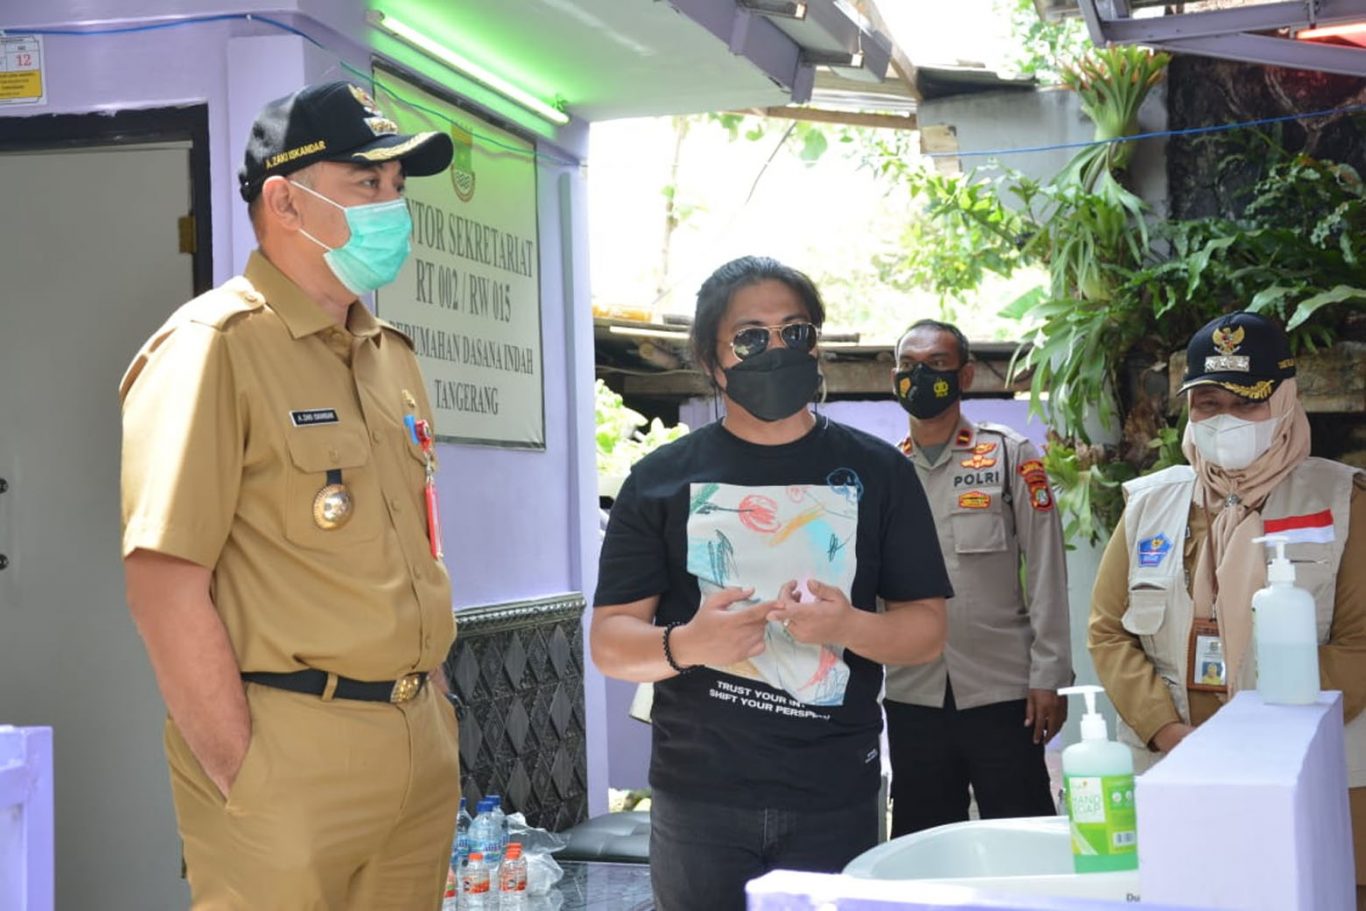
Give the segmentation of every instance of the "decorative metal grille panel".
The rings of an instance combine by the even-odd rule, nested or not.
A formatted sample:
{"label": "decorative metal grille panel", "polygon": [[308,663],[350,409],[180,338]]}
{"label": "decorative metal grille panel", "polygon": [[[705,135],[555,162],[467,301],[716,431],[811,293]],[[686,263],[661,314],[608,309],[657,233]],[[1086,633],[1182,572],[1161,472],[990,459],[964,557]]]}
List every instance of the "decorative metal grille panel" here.
{"label": "decorative metal grille panel", "polygon": [[505,812],[523,812],[529,824],[558,832],[587,819],[587,775],[583,670],[584,653],[581,618],[586,605],[582,594],[571,593],[547,598],[467,609],[457,612],[458,637],[444,665],[449,680],[461,703],[460,743],[462,791],[472,807],[485,793],[501,794]]}

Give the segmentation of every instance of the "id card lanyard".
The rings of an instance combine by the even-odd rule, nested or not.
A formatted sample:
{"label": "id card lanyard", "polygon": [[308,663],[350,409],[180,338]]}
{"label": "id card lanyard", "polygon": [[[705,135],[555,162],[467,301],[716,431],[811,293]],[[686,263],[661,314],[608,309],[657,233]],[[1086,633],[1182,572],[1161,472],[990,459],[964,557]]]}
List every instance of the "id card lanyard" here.
{"label": "id card lanyard", "polygon": [[412,442],[419,447],[423,455],[425,472],[424,493],[428,533],[431,555],[436,559],[442,559],[444,555],[443,551],[441,529],[435,479],[436,473],[436,462],[434,450],[434,437],[429,422],[409,414],[403,418]]}
{"label": "id card lanyard", "polygon": [[1228,667],[1218,623],[1217,607],[1212,604],[1210,617],[1193,617],[1188,649],[1188,671],[1186,683],[1188,690],[1223,693],[1227,692]]}

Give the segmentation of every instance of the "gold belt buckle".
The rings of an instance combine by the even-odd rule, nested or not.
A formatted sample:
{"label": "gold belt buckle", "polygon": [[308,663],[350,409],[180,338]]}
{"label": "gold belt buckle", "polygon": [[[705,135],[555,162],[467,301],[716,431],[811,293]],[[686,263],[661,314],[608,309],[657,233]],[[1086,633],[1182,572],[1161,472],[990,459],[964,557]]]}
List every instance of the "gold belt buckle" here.
{"label": "gold belt buckle", "polygon": [[423,674],[414,673],[405,676],[395,681],[389,699],[390,703],[399,704],[412,700],[417,694],[422,686]]}

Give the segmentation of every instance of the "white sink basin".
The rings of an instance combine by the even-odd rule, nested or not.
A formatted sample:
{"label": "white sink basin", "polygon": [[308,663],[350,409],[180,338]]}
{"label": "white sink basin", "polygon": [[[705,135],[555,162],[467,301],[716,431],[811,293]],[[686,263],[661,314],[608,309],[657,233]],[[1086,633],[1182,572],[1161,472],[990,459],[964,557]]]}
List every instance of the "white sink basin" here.
{"label": "white sink basin", "polygon": [[846,866],[843,873],[858,878],[889,880],[922,880],[957,884],[1004,893],[1022,893],[1132,901],[1138,901],[1138,871],[1077,874],[1073,872],[1068,819],[1064,816],[993,820],[977,820],[943,826],[891,840],[859,855]]}

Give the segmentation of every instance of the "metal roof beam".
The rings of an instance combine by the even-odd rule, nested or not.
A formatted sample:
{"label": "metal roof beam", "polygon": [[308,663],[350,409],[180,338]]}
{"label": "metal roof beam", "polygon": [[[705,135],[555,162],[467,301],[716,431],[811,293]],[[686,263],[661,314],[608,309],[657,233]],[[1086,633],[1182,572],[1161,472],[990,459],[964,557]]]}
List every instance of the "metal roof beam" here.
{"label": "metal roof beam", "polygon": [[1178,41],[1155,42],[1152,46],[1175,52],[1296,69],[1328,72],[1357,77],[1366,77],[1366,49],[1287,39],[1261,35],[1235,34],[1229,35],[1192,38]]}
{"label": "metal roof beam", "polygon": [[[1284,2],[1138,19],[1097,17],[1105,42],[1147,44],[1251,32],[1261,32],[1287,28],[1295,29],[1357,21],[1366,18],[1366,0],[1318,0],[1317,9],[1311,17],[1308,3],[1301,0]],[[1088,6],[1095,11],[1095,0],[1081,0],[1084,14]],[[1092,17],[1087,16],[1088,26]]]}

